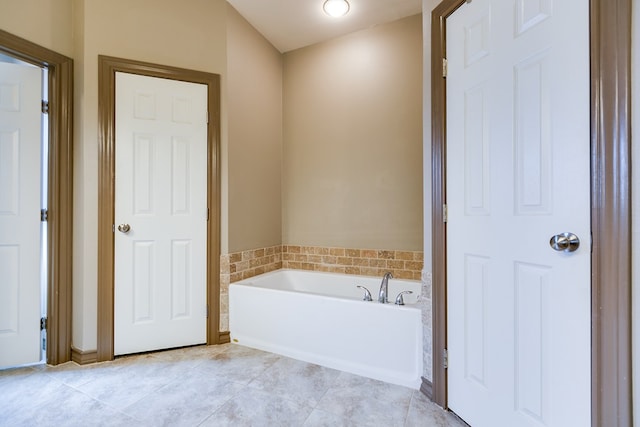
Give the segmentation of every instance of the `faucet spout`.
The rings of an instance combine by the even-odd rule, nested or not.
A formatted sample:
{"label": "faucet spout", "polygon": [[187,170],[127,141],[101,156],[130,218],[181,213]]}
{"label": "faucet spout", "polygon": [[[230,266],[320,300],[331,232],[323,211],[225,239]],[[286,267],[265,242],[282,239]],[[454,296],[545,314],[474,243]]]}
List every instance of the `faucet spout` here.
{"label": "faucet spout", "polygon": [[381,303],[388,303],[388,280],[393,278],[392,272],[388,272],[384,274],[380,288],[379,293],[378,302]]}

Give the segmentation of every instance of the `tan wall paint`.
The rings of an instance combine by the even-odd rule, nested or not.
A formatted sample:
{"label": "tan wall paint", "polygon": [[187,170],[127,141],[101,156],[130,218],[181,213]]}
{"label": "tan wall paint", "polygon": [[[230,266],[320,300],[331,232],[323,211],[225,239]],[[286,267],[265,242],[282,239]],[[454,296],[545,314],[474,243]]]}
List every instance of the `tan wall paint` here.
{"label": "tan wall paint", "polygon": [[[220,0],[185,0],[178,2],[171,0],[113,0],[107,1],[75,0],[76,8],[74,17],[75,43],[75,70],[76,108],[74,192],[75,196],[74,263],[74,290],[73,345],[80,350],[92,350],[96,348],[97,334],[97,235],[98,129],[97,125],[98,55],[107,55],[215,73],[224,75],[226,67],[226,53],[225,2]],[[224,152],[225,136],[223,131],[222,138]],[[227,209],[223,206],[223,217]]]}
{"label": "tan wall paint", "polygon": [[423,250],[422,125],[422,31],[421,14],[287,53],[284,57],[284,168],[283,191],[283,243],[296,245]]}
{"label": "tan wall paint", "polygon": [[14,35],[21,37],[39,45],[69,57],[73,57],[73,35],[72,12],[74,0],[0,0],[0,28]]}
{"label": "tan wall paint", "polygon": [[229,252],[280,245],[282,241],[281,183],[282,175],[282,55],[229,4],[227,10],[227,73],[228,107],[229,217]]}

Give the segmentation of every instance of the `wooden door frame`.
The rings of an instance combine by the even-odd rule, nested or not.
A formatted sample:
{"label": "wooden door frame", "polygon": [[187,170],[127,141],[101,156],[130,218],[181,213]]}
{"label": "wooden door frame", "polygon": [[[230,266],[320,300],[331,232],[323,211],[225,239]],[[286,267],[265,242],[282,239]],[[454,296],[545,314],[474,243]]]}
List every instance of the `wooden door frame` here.
{"label": "wooden door frame", "polygon": [[49,111],[48,115],[49,129],[48,220],[47,323],[47,338],[46,363],[55,365],[71,360],[72,288],[73,194],[73,60],[65,56],[4,31],[0,29],[0,52],[48,70],[49,98]]}
{"label": "wooden door frame", "polygon": [[113,360],[114,354],[114,226],[115,190],[115,81],[116,71],[146,76],[163,78],[207,85],[208,89],[207,164],[207,206],[209,210],[209,220],[207,224],[207,298],[208,309],[207,328],[207,344],[217,344],[223,340],[219,331],[220,277],[220,123],[220,76],[215,74],[106,56],[99,56],[99,89],[98,100],[99,104],[98,119],[99,134],[98,243],[98,314],[97,361]]}
{"label": "wooden door frame", "polygon": [[[591,146],[591,225],[592,229],[591,324],[592,426],[630,426],[632,422],[631,331],[631,70],[631,0],[590,0]],[[446,84],[442,74],[442,61],[446,56],[446,19],[467,0],[444,0],[431,13],[432,148],[433,316],[433,401],[447,409],[447,373],[441,356],[447,346],[446,227],[443,221],[443,206],[446,202]]]}

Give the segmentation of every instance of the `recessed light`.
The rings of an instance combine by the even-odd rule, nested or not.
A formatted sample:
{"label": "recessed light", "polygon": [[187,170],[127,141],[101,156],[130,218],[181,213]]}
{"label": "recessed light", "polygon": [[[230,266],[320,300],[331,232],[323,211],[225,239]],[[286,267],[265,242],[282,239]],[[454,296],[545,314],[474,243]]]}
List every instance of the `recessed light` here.
{"label": "recessed light", "polygon": [[323,9],[326,14],[333,17],[340,17],[345,15],[349,12],[350,6],[347,0],[326,0],[323,5]]}

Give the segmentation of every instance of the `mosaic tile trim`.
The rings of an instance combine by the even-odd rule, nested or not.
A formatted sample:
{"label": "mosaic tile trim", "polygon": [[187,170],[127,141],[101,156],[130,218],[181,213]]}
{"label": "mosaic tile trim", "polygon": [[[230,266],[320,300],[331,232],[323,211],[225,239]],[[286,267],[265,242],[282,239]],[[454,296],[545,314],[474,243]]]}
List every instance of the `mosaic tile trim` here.
{"label": "mosaic tile trim", "polygon": [[229,331],[228,320],[229,316],[228,299],[229,285],[234,282],[272,271],[277,270],[282,268],[282,262],[281,257],[282,245],[267,247],[220,255],[220,331]]}
{"label": "mosaic tile trim", "polygon": [[395,278],[420,280],[424,261],[424,255],[422,251],[410,251],[388,250],[337,248],[287,245],[283,245],[282,254],[282,260],[283,268],[328,272],[380,277],[386,272],[391,272]]}

